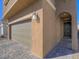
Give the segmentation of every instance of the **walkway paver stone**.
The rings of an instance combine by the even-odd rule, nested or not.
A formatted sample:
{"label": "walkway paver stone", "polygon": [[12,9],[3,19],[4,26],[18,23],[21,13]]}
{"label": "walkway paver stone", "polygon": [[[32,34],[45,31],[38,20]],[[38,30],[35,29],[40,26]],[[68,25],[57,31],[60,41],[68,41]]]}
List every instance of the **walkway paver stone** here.
{"label": "walkway paver stone", "polygon": [[[42,59],[40,58],[39,58],[31,53],[32,52],[28,49],[27,45],[26,47],[23,45],[15,41],[11,40],[3,39],[4,40],[0,40],[0,59]],[[61,42],[57,45],[55,49],[54,49],[45,57],[48,57],[43,59],[47,59],[51,58],[52,59],[56,57],[64,56],[69,54],[70,56],[73,52],[71,44],[71,42],[72,44],[71,39],[63,39],[65,40],[61,40]],[[58,59],[58,58],[57,57],[57,59]],[[61,58],[60,57],[60,59],[61,59]]]}
{"label": "walkway paver stone", "polygon": [[41,59],[33,55],[32,54],[26,46],[26,48],[17,42],[10,40],[0,40],[0,59]]}

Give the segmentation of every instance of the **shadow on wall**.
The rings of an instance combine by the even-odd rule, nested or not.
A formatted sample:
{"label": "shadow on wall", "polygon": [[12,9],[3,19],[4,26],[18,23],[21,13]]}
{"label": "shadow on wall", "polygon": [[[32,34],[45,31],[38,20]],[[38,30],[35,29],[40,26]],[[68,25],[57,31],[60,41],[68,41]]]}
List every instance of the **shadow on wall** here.
{"label": "shadow on wall", "polygon": [[79,29],[78,31],[78,40],[79,38]]}
{"label": "shadow on wall", "polygon": [[[49,52],[47,56],[44,57],[47,58],[53,58],[63,56],[74,54],[79,52],[79,51],[76,51],[72,50],[72,43],[71,39],[67,39],[69,38],[62,40],[61,40],[56,47]],[[78,33],[78,39],[79,37],[79,31]]]}

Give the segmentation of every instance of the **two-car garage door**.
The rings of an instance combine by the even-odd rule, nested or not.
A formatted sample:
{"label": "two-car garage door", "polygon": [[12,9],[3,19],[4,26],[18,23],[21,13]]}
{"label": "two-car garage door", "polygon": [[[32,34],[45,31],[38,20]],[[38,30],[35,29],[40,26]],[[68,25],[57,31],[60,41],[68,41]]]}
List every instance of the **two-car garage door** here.
{"label": "two-car garage door", "polygon": [[16,40],[21,43],[25,45],[30,48],[31,48],[32,40],[32,34],[31,36],[32,32],[31,29],[32,31],[31,26],[31,21],[24,21],[24,22],[12,25],[11,28],[12,28],[11,33],[12,31],[11,36],[12,34],[12,39]]}

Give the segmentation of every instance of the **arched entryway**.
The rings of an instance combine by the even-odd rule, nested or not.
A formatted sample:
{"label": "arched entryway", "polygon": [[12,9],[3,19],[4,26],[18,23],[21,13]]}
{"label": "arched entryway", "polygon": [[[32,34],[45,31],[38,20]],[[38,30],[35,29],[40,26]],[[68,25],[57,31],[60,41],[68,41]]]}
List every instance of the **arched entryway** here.
{"label": "arched entryway", "polygon": [[67,38],[71,38],[72,34],[72,16],[67,12],[63,12],[60,14],[60,18],[62,22],[63,20],[63,36]]}

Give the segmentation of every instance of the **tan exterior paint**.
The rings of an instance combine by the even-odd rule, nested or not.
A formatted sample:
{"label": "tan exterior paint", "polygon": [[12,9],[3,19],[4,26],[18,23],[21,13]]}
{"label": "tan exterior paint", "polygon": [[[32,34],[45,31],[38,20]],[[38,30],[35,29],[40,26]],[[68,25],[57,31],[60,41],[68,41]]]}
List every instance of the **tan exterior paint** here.
{"label": "tan exterior paint", "polygon": [[[50,53],[50,50],[54,48],[58,42],[57,35],[56,24],[57,26],[56,22],[56,18],[54,9],[50,6],[46,0],[43,1],[44,14],[43,17],[44,15],[43,26],[43,36],[44,34],[43,38],[43,42],[44,46],[43,44],[44,50],[43,48],[44,52],[44,57],[49,51]],[[60,39],[60,38],[59,37],[59,39]]]}
{"label": "tan exterior paint", "polygon": [[[31,19],[32,21],[32,53],[43,58],[44,57],[56,46],[58,42],[60,42],[61,39],[63,39],[64,31],[63,26],[64,28],[63,21],[60,19],[59,14],[65,11],[71,14],[72,18],[72,46],[74,50],[77,50],[78,48],[77,33],[77,29],[76,25],[77,27],[76,18],[76,10],[75,6],[76,6],[75,2],[77,1],[73,0],[67,3],[64,3],[64,2],[60,0],[61,1],[57,0],[48,0],[51,2],[49,2],[46,0],[38,0],[35,2],[33,1],[35,0],[31,0],[35,3],[32,4],[31,4],[32,2],[28,0],[26,0],[26,3],[25,0],[20,0],[22,4],[23,1],[24,5],[20,5],[20,4],[19,1],[15,4],[14,3],[14,8],[12,7],[8,13],[7,12],[6,17],[4,14],[4,18],[7,19],[8,19],[8,25],[9,23],[8,31],[8,35],[9,39],[13,39],[11,37],[11,32],[12,34],[11,30],[11,26],[14,26],[12,25],[20,21]],[[32,20],[32,15],[34,11],[37,13],[39,18],[36,20]],[[18,5],[22,6],[21,7],[21,8],[18,9],[18,7],[17,9]],[[22,7],[24,6],[25,6],[23,9]],[[28,7],[29,8],[24,8],[26,7]],[[56,7],[56,11],[55,9]],[[27,4],[28,3],[30,4]]]}
{"label": "tan exterior paint", "polygon": [[[35,10],[37,12],[40,19],[37,21],[33,21],[32,19],[32,42],[33,40],[32,44],[32,48],[33,54],[39,55],[39,56],[43,57],[43,14],[42,1],[38,0],[40,1],[36,1],[38,2],[34,4],[28,8],[26,8],[21,12],[12,17],[9,21],[9,24],[13,23],[12,24],[16,22],[19,22],[16,20],[21,20],[19,21],[26,20],[31,19],[32,14]],[[31,8],[32,8],[32,9],[31,10]]]}
{"label": "tan exterior paint", "polygon": [[56,5],[57,9],[56,14],[58,15],[63,12],[65,11],[66,12],[70,13],[72,17],[72,48],[76,50],[78,50],[78,45],[77,32],[77,24],[76,17],[77,19],[76,15],[77,17],[76,10],[76,0],[73,0],[66,2],[56,0]]}
{"label": "tan exterior paint", "polygon": [[[9,18],[13,16],[14,15],[19,12],[26,7],[27,7],[35,1],[36,0],[29,0],[31,1],[27,0],[10,0],[6,6],[4,6],[4,14],[5,18]],[[21,4],[21,5],[20,6],[20,4]],[[17,9],[17,7],[18,7],[18,8]]]}
{"label": "tan exterior paint", "polygon": [[35,54],[39,56],[43,57],[43,9],[39,9],[41,10],[37,11],[39,16],[40,16],[40,20],[39,18],[38,21],[32,21],[32,40],[33,42],[32,43],[33,47],[32,45],[32,50],[34,53]]}
{"label": "tan exterior paint", "polygon": [[9,0],[4,0],[5,3],[4,4],[7,2],[7,5],[4,5],[4,16],[7,14],[17,1],[18,0],[13,0],[7,1]]}

